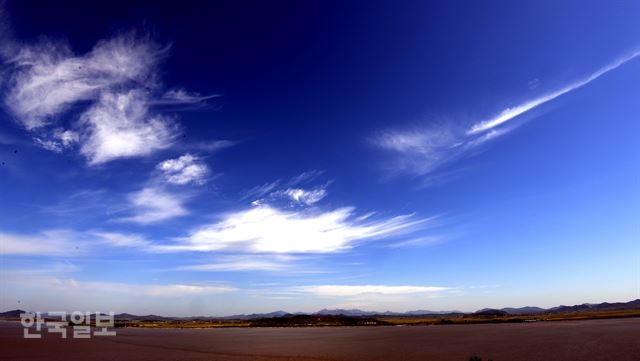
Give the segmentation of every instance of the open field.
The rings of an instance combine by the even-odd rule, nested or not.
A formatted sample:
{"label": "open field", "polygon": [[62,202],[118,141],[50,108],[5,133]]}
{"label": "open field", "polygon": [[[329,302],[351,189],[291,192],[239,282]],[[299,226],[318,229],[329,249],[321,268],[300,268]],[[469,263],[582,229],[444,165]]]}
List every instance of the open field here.
{"label": "open field", "polygon": [[86,339],[60,339],[58,335],[43,333],[43,339],[22,339],[22,327],[18,322],[0,321],[0,359],[5,360],[186,360],[367,360],[417,360],[467,361],[472,354],[495,361],[614,360],[637,360],[640,353],[640,318],[547,322],[425,326],[336,327],[286,328],[141,329],[137,328],[117,329],[118,336]]}
{"label": "open field", "polygon": [[481,317],[472,315],[467,315],[456,317],[422,317],[418,316],[408,317],[397,317],[391,316],[375,317],[379,320],[394,325],[432,325],[455,324],[501,323],[514,323],[525,322],[548,321],[567,321],[588,320],[603,319],[640,317],[640,310],[613,310],[611,311],[599,311],[579,312],[571,313],[567,312],[563,313],[545,313],[530,315],[511,315],[499,317],[487,316],[489,317]]}

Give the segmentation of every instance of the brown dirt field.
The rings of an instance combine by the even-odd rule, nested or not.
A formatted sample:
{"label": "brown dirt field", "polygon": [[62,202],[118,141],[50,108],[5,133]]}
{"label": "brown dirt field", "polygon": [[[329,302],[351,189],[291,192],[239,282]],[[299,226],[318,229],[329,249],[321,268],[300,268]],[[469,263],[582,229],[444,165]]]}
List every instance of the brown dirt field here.
{"label": "brown dirt field", "polygon": [[22,327],[18,322],[0,321],[0,360],[152,360],[156,361],[175,360],[216,360],[220,361],[271,360],[365,360],[369,361],[420,360],[466,361],[473,355],[496,361],[539,361],[596,360],[640,361],[640,318],[505,324],[450,325],[438,326],[289,328],[164,329],[117,329],[117,336],[86,339],[60,339],[59,335],[44,335],[42,339],[22,339]]}

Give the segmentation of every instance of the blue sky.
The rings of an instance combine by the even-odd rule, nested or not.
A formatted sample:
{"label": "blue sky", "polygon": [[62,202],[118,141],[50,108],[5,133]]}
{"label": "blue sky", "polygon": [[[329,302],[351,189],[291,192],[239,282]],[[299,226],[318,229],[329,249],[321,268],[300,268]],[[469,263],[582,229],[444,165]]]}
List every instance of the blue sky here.
{"label": "blue sky", "polygon": [[350,2],[249,2],[161,5],[104,3],[67,6],[8,1],[1,10],[0,209],[1,309],[109,311],[174,315],[219,315],[277,310],[314,311],[323,308],[357,308],[369,310],[473,310],[484,307],[571,304],[640,298],[640,145],[640,35],[638,2],[537,2],[533,4],[441,2]]}

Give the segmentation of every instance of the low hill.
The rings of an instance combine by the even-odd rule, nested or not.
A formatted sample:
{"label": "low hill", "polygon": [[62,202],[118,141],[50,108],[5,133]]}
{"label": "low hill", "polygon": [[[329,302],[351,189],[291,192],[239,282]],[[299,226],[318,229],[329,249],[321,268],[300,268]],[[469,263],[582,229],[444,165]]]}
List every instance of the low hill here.
{"label": "low hill", "polygon": [[496,309],[485,308],[485,309],[480,310],[471,314],[470,316],[474,316],[493,317],[500,317],[507,316],[510,314],[507,312],[502,310]]}
{"label": "low hill", "polygon": [[373,318],[365,317],[333,316],[332,315],[291,315],[287,316],[274,318],[264,318],[251,321],[251,327],[291,327],[314,326],[355,326],[378,325],[388,324],[384,321],[378,320]]}
{"label": "low hill", "polygon": [[[499,309],[486,308],[472,313],[464,313],[457,311],[436,311],[420,310],[404,312],[395,312],[387,311],[383,312],[367,311],[356,309],[323,309],[317,312],[309,314],[305,313],[297,313],[293,314],[282,311],[278,311],[267,313],[242,314],[223,317],[200,316],[196,317],[170,317],[155,315],[135,315],[127,313],[116,314],[115,319],[121,321],[200,321],[227,320],[235,320],[250,321],[254,320],[264,323],[268,320],[273,320],[281,318],[288,320],[284,322],[302,323],[313,320],[330,323],[334,322],[341,323],[359,322],[376,317],[396,317],[400,318],[417,317],[452,318],[464,316],[497,317],[548,314],[559,314],[604,311],[640,310],[640,298],[629,302],[623,302],[591,304],[586,303],[579,305],[567,306],[563,305],[547,309],[530,306],[517,308],[511,307]],[[20,314],[27,311],[17,309],[0,313],[0,319],[19,319]],[[48,315],[43,312],[43,316]]]}
{"label": "low hill", "polygon": [[530,306],[526,306],[525,307],[515,308],[511,307],[505,308],[500,309],[512,315],[531,315],[546,312],[547,310],[543,308]]}
{"label": "low hill", "polygon": [[9,319],[15,319],[20,318],[20,314],[25,313],[26,311],[18,309],[14,310],[0,313],[0,318]]}

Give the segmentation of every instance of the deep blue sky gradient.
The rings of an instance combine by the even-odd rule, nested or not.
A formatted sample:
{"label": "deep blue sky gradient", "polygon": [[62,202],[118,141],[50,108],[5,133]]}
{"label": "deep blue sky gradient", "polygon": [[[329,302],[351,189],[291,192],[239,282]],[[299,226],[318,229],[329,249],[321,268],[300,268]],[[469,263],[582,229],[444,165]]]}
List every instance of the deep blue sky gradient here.
{"label": "deep blue sky gradient", "polygon": [[[376,145],[376,137],[383,132],[430,128],[444,123],[465,126],[493,117],[501,111],[570,84],[640,47],[640,3],[632,1],[539,1],[527,3],[510,1],[300,2],[184,2],[168,4],[153,2],[7,2],[5,6],[13,36],[28,44],[44,37],[67,42],[76,54],[87,54],[99,40],[134,30],[170,47],[157,73],[166,88],[182,88],[202,94],[218,94],[204,106],[162,109],[181,124],[181,145],[223,139],[236,144],[215,152],[197,152],[215,176],[204,185],[179,190],[189,195],[189,214],[146,226],[114,221],[126,213],[125,197],[146,184],[156,164],[188,152],[174,147],[146,156],[90,166],[78,152],[54,153],[38,147],[6,106],[0,113],[0,161],[0,234],[28,235],[56,229],[82,233],[93,229],[139,235],[162,244],[227,213],[251,208],[244,194],[253,187],[313,170],[323,171],[308,187],[326,186],[327,196],[316,206],[322,211],[353,205],[359,215],[374,211],[382,219],[411,213],[416,218],[438,217],[435,225],[384,240],[364,240],[345,252],[303,255],[308,272],[192,272],[171,270],[181,266],[218,260],[218,252],[150,253],[138,249],[106,248],[92,255],[3,255],[2,308],[113,308],[117,311],[171,314],[223,314],[272,310],[311,311],[325,307],[355,307],[380,310],[449,309],[623,301],[640,297],[640,59],[633,59],[588,84],[517,117],[518,127],[475,151],[423,175],[395,170],[396,156]],[[67,298],[62,290],[13,286],[12,272],[62,265],[73,269],[55,277],[85,282],[128,284],[226,284],[240,289],[237,293],[161,298],[118,300]],[[411,297],[368,294],[354,299],[291,293],[292,288],[310,285],[407,285],[447,287],[447,291],[434,295]],[[59,124],[72,124],[85,105],[81,102],[57,117]],[[435,241],[403,247],[390,244],[428,236]],[[49,294],[54,307],[42,301]]]}

